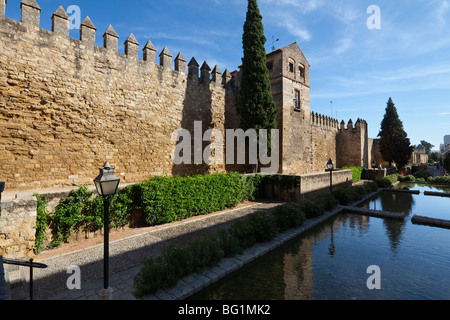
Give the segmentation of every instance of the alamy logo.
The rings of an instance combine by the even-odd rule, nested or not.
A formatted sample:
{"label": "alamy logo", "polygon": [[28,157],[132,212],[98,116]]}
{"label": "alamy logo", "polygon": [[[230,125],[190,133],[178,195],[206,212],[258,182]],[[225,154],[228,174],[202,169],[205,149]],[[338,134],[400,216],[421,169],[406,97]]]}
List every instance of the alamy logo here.
{"label": "alamy logo", "polygon": [[366,282],[367,288],[370,290],[377,289],[377,290],[381,289],[381,270],[379,266],[375,265],[372,265],[367,268],[366,272],[367,274],[371,274],[368,278]]}
{"label": "alamy logo", "polygon": [[69,25],[69,29],[71,30],[76,29],[80,29],[81,21],[81,10],[79,6],[75,5],[70,5],[67,9],[66,11],[69,16],[69,21],[70,19]]}
{"label": "alamy logo", "polygon": [[66,285],[69,290],[75,290],[73,289],[80,290],[81,288],[81,272],[80,267],[75,265],[72,265],[67,268],[67,274],[71,274],[68,278],[66,282]]}
{"label": "alamy logo", "polygon": [[381,11],[379,6],[375,5],[372,5],[367,8],[367,13],[372,15],[367,19],[367,20],[366,24],[368,29],[372,30],[375,29],[381,29]]}
{"label": "alamy logo", "polygon": [[[242,129],[227,129],[225,140],[221,131],[216,129],[208,129],[203,133],[201,121],[194,121],[194,128],[193,147],[191,133],[186,129],[180,129],[173,132],[171,140],[177,142],[172,154],[172,160],[175,165],[186,164],[224,164],[224,149],[226,150],[225,157],[225,164],[235,164],[235,150],[237,154],[237,164],[246,164],[246,139],[248,139],[248,164],[260,164],[267,167],[261,167],[261,173],[274,173],[278,172],[279,166],[279,129],[272,129],[270,132],[271,146],[270,153],[268,149],[268,130],[264,129],[257,130],[249,128],[246,132]],[[203,142],[211,142],[207,147],[202,150],[203,146]]]}

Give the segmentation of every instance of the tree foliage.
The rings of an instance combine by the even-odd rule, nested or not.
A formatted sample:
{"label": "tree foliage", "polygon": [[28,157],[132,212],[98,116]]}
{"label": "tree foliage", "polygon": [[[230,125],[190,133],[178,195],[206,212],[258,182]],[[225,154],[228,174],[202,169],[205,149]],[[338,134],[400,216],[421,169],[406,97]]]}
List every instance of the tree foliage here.
{"label": "tree foliage", "polygon": [[425,150],[425,153],[429,155],[431,154],[431,150],[434,146],[434,145],[424,140],[421,140],[420,143],[424,146]]}
{"label": "tree foliage", "polygon": [[443,161],[443,165],[444,169],[448,172],[450,172],[450,154],[447,154]]}
{"label": "tree foliage", "polygon": [[[243,35],[243,45],[244,55],[242,61],[242,72],[240,90],[240,97],[238,106],[238,110],[241,116],[241,128],[245,130],[250,129],[267,129],[270,135],[270,129],[277,129],[277,111],[272,95],[268,69],[266,64],[265,39],[262,18],[256,0],[248,0],[248,8]],[[270,145],[270,139],[268,136],[268,141]]]}
{"label": "tree foliage", "polygon": [[380,152],[384,160],[390,164],[394,161],[399,168],[407,164],[410,158],[414,148],[411,145],[406,133],[403,128],[403,124],[398,115],[396,107],[391,98],[389,98],[383,119],[381,123],[381,129],[378,135],[380,138]]}

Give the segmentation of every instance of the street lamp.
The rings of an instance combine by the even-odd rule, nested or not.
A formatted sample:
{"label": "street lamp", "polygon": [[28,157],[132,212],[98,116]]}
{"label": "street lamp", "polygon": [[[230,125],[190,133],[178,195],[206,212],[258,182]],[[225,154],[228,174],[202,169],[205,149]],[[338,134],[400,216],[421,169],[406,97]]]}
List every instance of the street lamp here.
{"label": "street lamp", "polygon": [[374,159],[372,162],[372,167],[373,169],[376,168],[376,162]]}
{"label": "street lamp", "polygon": [[330,158],[328,162],[327,163],[327,168],[329,169],[330,173],[330,193],[332,193],[332,172],[334,168],[335,165],[331,158]]}
{"label": "street lamp", "polygon": [[1,195],[4,191],[5,187],[5,182],[1,182],[0,180],[0,215],[1,213]]}
{"label": "street lamp", "polygon": [[112,291],[109,287],[109,205],[110,199],[117,191],[118,186],[120,181],[121,180],[114,175],[114,168],[111,168],[109,162],[105,162],[104,167],[100,169],[100,174],[94,180],[94,181],[98,194],[103,197],[104,203],[104,285],[99,297],[103,300],[112,300]]}

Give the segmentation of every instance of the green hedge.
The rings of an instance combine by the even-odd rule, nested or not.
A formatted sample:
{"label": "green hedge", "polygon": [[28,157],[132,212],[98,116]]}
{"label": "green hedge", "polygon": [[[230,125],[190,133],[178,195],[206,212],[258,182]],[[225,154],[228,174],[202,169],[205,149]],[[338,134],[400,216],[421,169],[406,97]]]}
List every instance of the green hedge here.
{"label": "green hedge", "polygon": [[349,167],[345,166],[341,168],[344,169],[348,169],[352,170],[352,182],[354,183],[359,181],[360,179],[361,181],[361,176],[364,169],[364,167]]}
{"label": "green hedge", "polygon": [[341,205],[346,205],[352,202],[356,201],[361,200],[364,195],[368,193],[376,191],[378,187],[386,187],[392,183],[388,179],[384,178],[376,181],[376,182],[372,181],[368,182],[361,186],[355,186],[351,188],[339,188],[333,191],[333,195]]}
{"label": "green hedge", "polygon": [[245,178],[241,174],[235,173],[230,173],[226,174],[221,174],[201,175],[185,177],[176,176],[172,177],[156,177],[148,181],[132,185],[129,190],[133,204],[133,208],[143,210],[146,222],[150,225],[162,224],[188,218],[193,216],[205,214],[236,206],[243,201],[248,198],[250,189]]}
{"label": "green hedge", "polygon": [[429,177],[427,178],[427,182],[431,183],[446,184],[450,184],[450,176],[441,176],[437,177]]}
{"label": "green hedge", "polygon": [[[181,177],[177,176],[169,177],[156,177],[144,182],[128,186],[119,192],[111,199],[110,208],[110,220],[112,228],[124,227],[130,223],[132,210],[143,210],[147,225],[156,225],[184,219],[192,216],[211,213],[235,206],[259,191],[253,180],[247,180],[242,174],[234,173]],[[81,230],[92,231],[100,230],[103,226],[103,198],[96,196],[96,191],[88,191],[87,186],[83,186],[72,191],[66,198],[62,199],[51,216],[47,211],[45,199],[35,194],[38,201],[35,250],[37,254],[44,249],[44,237],[46,228],[51,227],[52,237],[49,246],[56,247],[67,241],[73,233]]]}

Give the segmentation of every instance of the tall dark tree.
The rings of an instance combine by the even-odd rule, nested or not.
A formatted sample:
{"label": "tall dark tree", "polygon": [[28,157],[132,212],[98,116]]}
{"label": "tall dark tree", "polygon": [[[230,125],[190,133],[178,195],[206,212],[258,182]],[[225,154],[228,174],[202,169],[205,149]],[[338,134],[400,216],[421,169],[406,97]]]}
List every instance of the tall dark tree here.
{"label": "tall dark tree", "polygon": [[[277,129],[277,110],[273,99],[269,77],[269,72],[266,63],[266,58],[264,29],[260,12],[258,7],[257,0],[249,0],[246,20],[244,25],[243,40],[243,47],[244,55],[242,61],[242,69],[240,91],[240,97],[238,106],[238,110],[241,116],[241,128],[245,130],[252,128],[256,130],[263,129],[267,129],[270,135],[270,129]],[[267,138],[270,146],[270,137]]]}
{"label": "tall dark tree", "polygon": [[407,164],[412,154],[414,148],[411,144],[406,132],[404,131],[402,122],[399,118],[396,107],[391,98],[389,98],[383,119],[381,123],[381,129],[378,135],[380,138],[380,152],[384,160],[391,164],[393,160],[399,168]]}
{"label": "tall dark tree", "polygon": [[429,155],[431,154],[431,150],[434,146],[434,145],[424,140],[421,140],[420,142],[425,148],[425,153]]}

